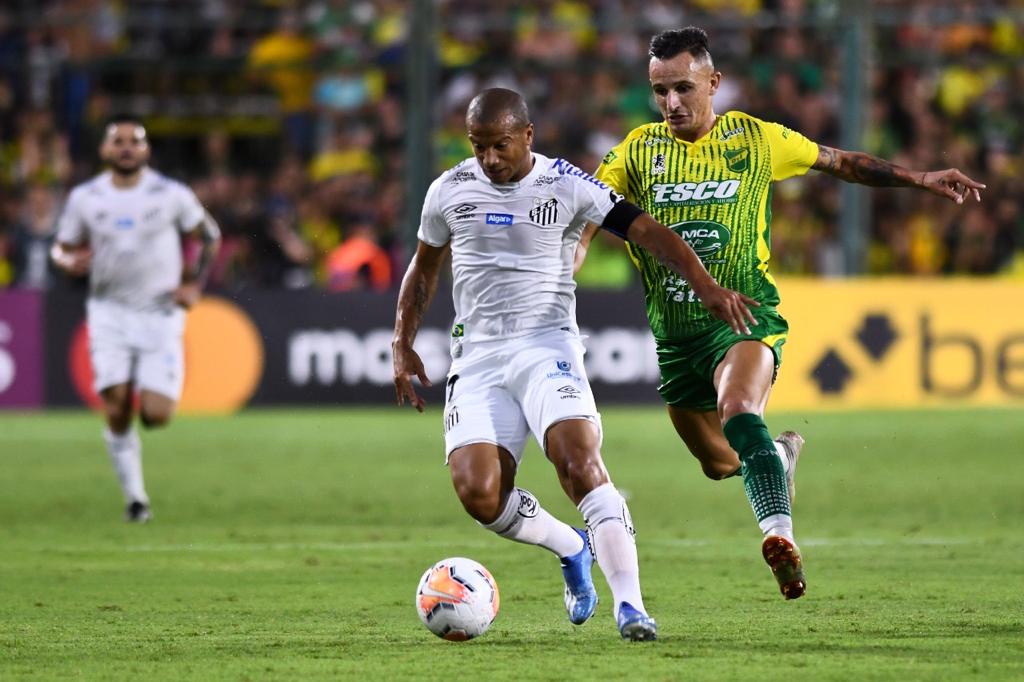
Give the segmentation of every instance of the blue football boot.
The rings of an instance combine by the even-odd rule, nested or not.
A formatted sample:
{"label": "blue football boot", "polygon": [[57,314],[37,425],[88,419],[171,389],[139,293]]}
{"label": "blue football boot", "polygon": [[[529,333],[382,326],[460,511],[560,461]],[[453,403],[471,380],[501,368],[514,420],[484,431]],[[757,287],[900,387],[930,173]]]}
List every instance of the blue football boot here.
{"label": "blue football boot", "polygon": [[617,617],[617,623],[622,639],[633,641],[652,641],[657,639],[657,625],[654,619],[635,608],[629,602],[622,602],[619,606]]}
{"label": "blue football boot", "polygon": [[560,560],[565,583],[565,603],[570,622],[577,625],[585,623],[594,613],[598,602],[598,597],[592,580],[591,573],[594,558],[591,553],[586,532],[582,530],[573,528],[583,538],[583,548],[573,556],[561,558]]}

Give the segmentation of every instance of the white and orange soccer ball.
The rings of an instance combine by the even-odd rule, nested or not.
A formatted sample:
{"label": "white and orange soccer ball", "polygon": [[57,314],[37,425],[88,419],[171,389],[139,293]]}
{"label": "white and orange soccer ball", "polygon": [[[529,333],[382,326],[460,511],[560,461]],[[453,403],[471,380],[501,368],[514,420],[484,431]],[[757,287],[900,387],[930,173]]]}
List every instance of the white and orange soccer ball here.
{"label": "white and orange soccer ball", "polygon": [[444,639],[454,641],[465,641],[483,634],[488,629],[498,613],[500,600],[497,584],[488,570],[476,561],[459,556],[439,561],[426,571],[420,580],[416,594],[416,607],[421,620],[431,632]]}

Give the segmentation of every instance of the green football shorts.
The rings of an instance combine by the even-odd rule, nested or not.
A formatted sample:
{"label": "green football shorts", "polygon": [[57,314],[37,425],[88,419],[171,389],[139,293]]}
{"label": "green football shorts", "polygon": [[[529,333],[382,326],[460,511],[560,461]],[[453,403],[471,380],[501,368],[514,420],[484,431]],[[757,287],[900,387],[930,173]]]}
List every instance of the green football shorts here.
{"label": "green football shorts", "polygon": [[704,411],[717,410],[717,394],[713,382],[714,372],[732,345],[744,340],[759,340],[772,350],[775,360],[775,380],[782,358],[782,347],[788,335],[788,324],[774,307],[760,307],[752,311],[759,324],[751,328],[751,335],[736,335],[723,321],[717,321],[707,330],[678,342],[658,341],[656,345],[661,378],[658,390],[665,403],[672,406]]}

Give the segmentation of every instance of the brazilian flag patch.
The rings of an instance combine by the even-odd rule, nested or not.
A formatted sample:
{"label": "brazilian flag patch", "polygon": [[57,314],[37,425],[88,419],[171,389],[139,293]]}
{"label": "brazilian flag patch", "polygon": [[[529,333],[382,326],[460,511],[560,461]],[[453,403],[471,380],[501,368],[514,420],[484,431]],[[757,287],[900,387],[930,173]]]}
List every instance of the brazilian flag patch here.
{"label": "brazilian flag patch", "polygon": [[618,156],[613,149],[603,157],[602,164],[605,165],[609,164],[618,158]]}
{"label": "brazilian flag patch", "polygon": [[461,322],[453,326],[451,334],[452,338],[460,338],[464,336],[464,326]]}

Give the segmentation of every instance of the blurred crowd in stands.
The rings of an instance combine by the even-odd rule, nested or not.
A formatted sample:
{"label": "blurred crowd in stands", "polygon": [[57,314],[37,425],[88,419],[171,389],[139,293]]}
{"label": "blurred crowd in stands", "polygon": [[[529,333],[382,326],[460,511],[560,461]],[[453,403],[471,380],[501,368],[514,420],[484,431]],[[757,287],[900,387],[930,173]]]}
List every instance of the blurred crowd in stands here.
{"label": "blurred crowd in stands", "polygon": [[[304,2],[223,0],[34,0],[7,2],[0,9],[0,286],[46,288],[55,282],[45,256],[66,191],[99,170],[96,151],[104,120],[114,112],[141,115],[151,138],[154,167],[190,184],[224,229],[225,241],[210,283],[215,288],[269,287],[384,290],[396,286],[415,242],[405,203],[423,200],[405,193],[408,59],[423,59],[410,48],[415,0],[308,0]],[[500,84],[523,92],[531,106],[538,150],[593,171],[603,155],[633,127],[657,118],[646,81],[647,41],[655,31],[694,24],[706,27],[723,83],[715,101],[718,112],[736,108],[784,124],[823,144],[841,147],[846,112],[844,50],[859,5],[866,7],[869,30],[853,70],[865,76],[861,149],[919,170],[957,167],[989,185],[982,203],[959,207],[921,192],[884,189],[869,192],[863,272],[874,274],[1024,274],[1024,3],[1019,0],[843,3],[838,0],[430,0],[436,12],[437,85],[432,89],[434,128],[431,175],[470,155],[464,129],[464,106],[480,88]],[[840,181],[812,173],[777,185],[774,202],[772,268],[779,273],[838,275],[846,273]],[[612,239],[596,245],[580,278],[583,286],[627,286],[633,279],[631,267]]]}

